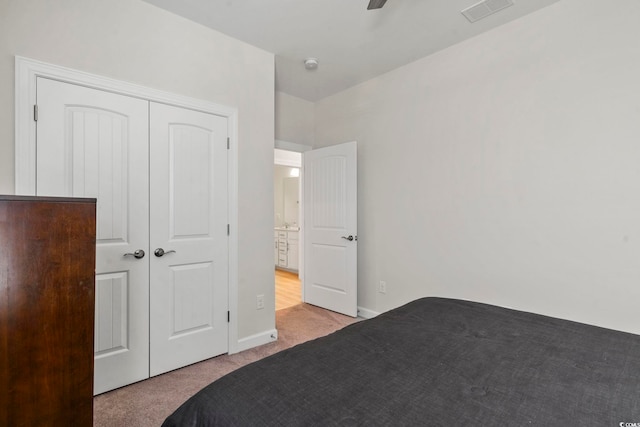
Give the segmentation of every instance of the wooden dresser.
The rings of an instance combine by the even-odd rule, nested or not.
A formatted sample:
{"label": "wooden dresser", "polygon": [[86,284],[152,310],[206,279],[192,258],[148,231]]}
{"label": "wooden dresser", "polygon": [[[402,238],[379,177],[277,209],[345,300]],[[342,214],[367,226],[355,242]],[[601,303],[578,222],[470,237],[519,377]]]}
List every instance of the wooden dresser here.
{"label": "wooden dresser", "polygon": [[0,196],[0,426],[93,426],[93,385],[94,297],[96,207],[95,199],[82,199]]}

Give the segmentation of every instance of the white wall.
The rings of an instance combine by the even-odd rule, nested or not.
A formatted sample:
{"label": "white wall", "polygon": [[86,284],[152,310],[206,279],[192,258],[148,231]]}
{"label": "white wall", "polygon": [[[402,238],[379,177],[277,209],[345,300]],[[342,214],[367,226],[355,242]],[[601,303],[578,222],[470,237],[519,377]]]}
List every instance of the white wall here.
{"label": "white wall", "polygon": [[[563,0],[547,8],[317,103],[315,147],[353,140],[359,142],[359,306],[381,312],[421,296],[444,296],[476,300],[639,333],[638,306],[640,299],[640,25],[640,1],[618,0],[605,7],[599,1]],[[378,280],[387,281],[387,294],[376,293]]]}
{"label": "white wall", "polygon": [[275,139],[313,147],[314,139],[314,129],[315,119],[314,115],[315,107],[314,103],[280,92],[276,92],[275,97]]}
{"label": "white wall", "polygon": [[[3,0],[0,4],[0,193],[13,194],[14,187],[14,54],[238,108],[239,123],[239,242],[239,289],[238,323],[240,339],[275,328],[272,237],[273,185],[274,85],[274,60],[273,55],[181,18],[138,0],[60,0],[52,1],[30,0]],[[264,294],[267,307],[263,310],[255,311],[256,294]]]}

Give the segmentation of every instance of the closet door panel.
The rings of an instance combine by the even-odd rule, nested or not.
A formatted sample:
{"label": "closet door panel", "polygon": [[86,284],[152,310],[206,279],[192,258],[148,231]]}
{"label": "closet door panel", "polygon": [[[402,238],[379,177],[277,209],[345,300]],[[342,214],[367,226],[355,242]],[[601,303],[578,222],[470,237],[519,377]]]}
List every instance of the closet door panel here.
{"label": "closet door panel", "polygon": [[[96,394],[149,377],[148,360],[148,300],[149,237],[148,230],[148,101],[38,77],[37,86],[39,117],[37,124],[37,196],[97,197],[95,347],[95,390]],[[142,249],[146,255],[141,258],[126,254],[133,254]]]}
{"label": "closet door panel", "polygon": [[150,200],[153,207],[150,224],[151,251],[162,250],[165,254],[152,257],[150,277],[151,348],[150,371],[152,376],[227,352],[228,348],[228,334],[227,313],[228,308],[227,163],[227,119],[215,115],[159,104],[151,103],[150,176]]}

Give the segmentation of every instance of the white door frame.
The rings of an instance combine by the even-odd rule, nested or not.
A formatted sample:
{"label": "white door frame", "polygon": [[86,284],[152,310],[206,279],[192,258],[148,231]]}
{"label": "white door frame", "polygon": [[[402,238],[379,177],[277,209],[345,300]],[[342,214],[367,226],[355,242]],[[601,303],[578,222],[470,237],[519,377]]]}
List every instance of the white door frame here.
{"label": "white door frame", "polygon": [[224,117],[228,120],[228,134],[231,141],[228,156],[229,213],[230,236],[229,241],[229,297],[228,306],[230,311],[229,332],[229,355],[239,351],[238,336],[238,165],[237,137],[238,133],[238,109],[183,96],[76,70],[22,57],[16,55],[15,60],[15,194],[20,195],[35,195],[36,185],[36,128],[34,118],[34,107],[36,103],[36,78],[42,77],[101,90],[208,113]]}

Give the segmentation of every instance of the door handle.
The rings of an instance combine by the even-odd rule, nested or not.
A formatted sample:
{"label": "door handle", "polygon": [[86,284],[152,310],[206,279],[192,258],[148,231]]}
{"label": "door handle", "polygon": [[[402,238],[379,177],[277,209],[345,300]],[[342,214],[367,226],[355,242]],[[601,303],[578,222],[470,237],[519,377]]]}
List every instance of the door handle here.
{"label": "door handle", "polygon": [[176,251],[174,250],[165,251],[163,248],[158,248],[154,251],[154,255],[158,257],[161,257],[166,254],[172,253],[176,253]]}
{"label": "door handle", "polygon": [[123,255],[124,257],[131,256],[135,257],[136,259],[140,259],[144,257],[145,255],[145,251],[141,249],[139,249],[131,253],[126,253]]}
{"label": "door handle", "polygon": [[341,236],[341,238],[349,241],[357,240],[357,237],[353,238],[355,237],[352,235],[348,235],[350,236]]}

